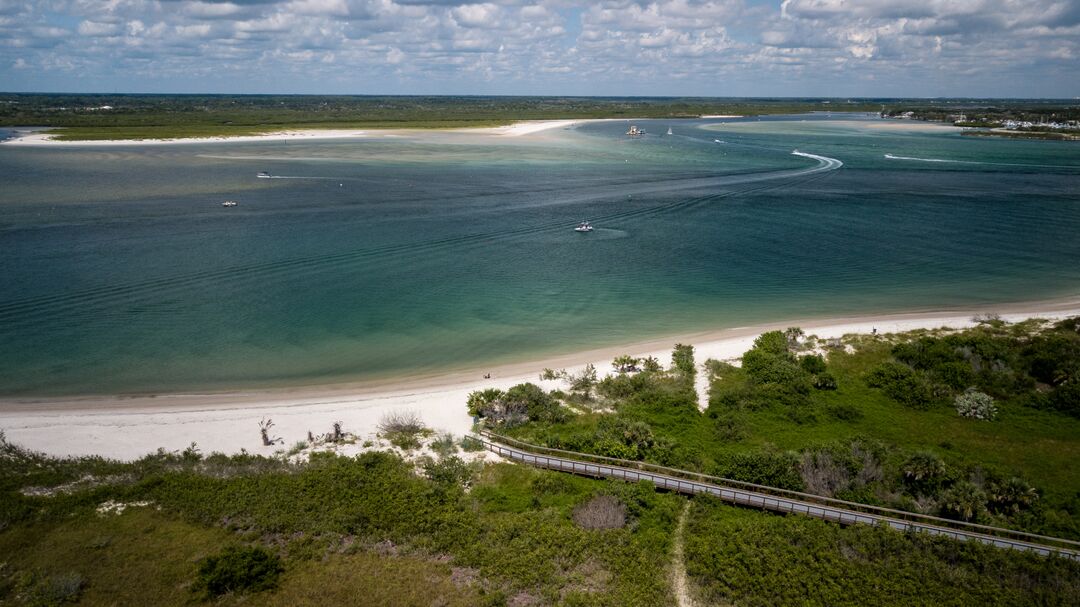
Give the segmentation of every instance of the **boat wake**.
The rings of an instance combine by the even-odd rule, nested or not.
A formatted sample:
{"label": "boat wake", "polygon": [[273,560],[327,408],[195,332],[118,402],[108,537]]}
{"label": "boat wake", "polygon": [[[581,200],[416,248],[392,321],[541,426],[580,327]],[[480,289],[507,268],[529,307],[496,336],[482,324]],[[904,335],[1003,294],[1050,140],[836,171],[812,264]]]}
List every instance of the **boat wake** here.
{"label": "boat wake", "polygon": [[997,166],[1012,166],[1017,167],[1042,168],[1080,169],[1080,166],[1058,165],[1045,165],[1014,163],[1005,163],[961,160],[932,158],[924,158],[900,156],[889,154],[884,154],[884,158],[891,160],[911,161],[937,163],[948,163]]}
{"label": "boat wake", "polygon": [[819,162],[819,166],[811,169],[802,174],[809,174],[830,171],[838,169],[843,166],[843,162],[837,159],[829,157],[801,152],[797,150],[793,150],[792,155],[809,158]]}

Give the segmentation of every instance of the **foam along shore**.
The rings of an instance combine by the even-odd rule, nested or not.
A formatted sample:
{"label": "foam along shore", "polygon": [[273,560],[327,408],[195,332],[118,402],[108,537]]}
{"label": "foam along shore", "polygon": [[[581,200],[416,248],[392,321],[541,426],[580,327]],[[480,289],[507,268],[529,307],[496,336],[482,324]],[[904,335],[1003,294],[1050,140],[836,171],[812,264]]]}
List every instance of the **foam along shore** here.
{"label": "foam along shore", "polygon": [[257,135],[200,137],[161,139],[132,139],[68,141],[57,139],[57,133],[50,133],[34,130],[16,130],[16,136],[0,142],[0,145],[19,146],[47,146],[51,147],[139,145],[175,145],[209,143],[243,143],[281,141],[346,139],[392,137],[408,134],[435,132],[467,133],[515,137],[571,126],[575,124],[609,119],[576,119],[572,120],[556,120],[522,121],[499,127],[467,127],[452,129],[293,129]]}
{"label": "foam along shore", "polygon": [[[742,355],[761,332],[795,326],[824,339],[855,333],[887,333],[939,327],[963,328],[973,326],[973,315],[997,312],[1010,323],[1032,317],[1055,319],[1080,315],[1080,298],[1020,306],[991,306],[974,309],[785,322],[685,335],[620,347],[600,349],[542,360],[430,377],[404,379],[390,383],[231,393],[0,400],[0,428],[11,442],[53,455],[97,455],[129,461],[160,449],[181,450],[195,442],[203,452],[237,453],[241,450],[268,455],[306,439],[309,432],[325,434],[336,420],[361,441],[374,437],[381,418],[391,412],[417,412],[430,428],[462,435],[470,430],[472,422],[464,406],[470,391],[492,387],[504,389],[523,382],[533,382],[548,390],[561,386],[558,381],[539,381],[542,368],[566,369],[575,373],[591,362],[602,375],[610,371],[612,359],[618,355],[655,356],[667,365],[674,343],[694,344],[698,364],[709,358],[729,361]],[[263,447],[257,426],[262,419],[273,419],[275,436],[281,436],[282,445]],[[703,372],[698,387],[701,398],[706,398]]]}

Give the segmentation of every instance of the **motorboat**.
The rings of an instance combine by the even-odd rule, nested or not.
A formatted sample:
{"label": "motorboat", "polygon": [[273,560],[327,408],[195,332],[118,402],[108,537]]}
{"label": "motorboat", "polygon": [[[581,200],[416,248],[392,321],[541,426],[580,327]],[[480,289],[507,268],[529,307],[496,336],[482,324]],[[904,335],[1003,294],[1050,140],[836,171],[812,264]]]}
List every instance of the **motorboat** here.
{"label": "motorboat", "polygon": [[590,232],[594,230],[593,226],[587,221],[582,221],[578,226],[573,229],[577,232],[582,232],[580,233]]}
{"label": "motorboat", "polygon": [[633,137],[638,136],[644,135],[645,133],[644,129],[640,129],[635,125],[631,125],[626,133],[626,135]]}
{"label": "motorboat", "polygon": [[257,174],[257,178],[264,178],[268,179],[272,177],[272,176],[269,172],[263,171],[264,172],[260,172]]}
{"label": "motorboat", "polygon": [[224,207],[234,207],[238,206],[238,202],[231,200],[227,200],[222,203],[223,208]]}

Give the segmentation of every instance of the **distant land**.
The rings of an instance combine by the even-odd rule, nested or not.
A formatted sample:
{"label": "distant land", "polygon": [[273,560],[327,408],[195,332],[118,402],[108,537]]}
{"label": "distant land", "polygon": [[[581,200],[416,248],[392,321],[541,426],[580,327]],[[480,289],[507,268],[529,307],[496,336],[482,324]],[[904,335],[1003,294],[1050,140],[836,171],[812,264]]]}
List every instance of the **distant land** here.
{"label": "distant land", "polygon": [[501,126],[514,121],[599,118],[696,118],[713,115],[767,115],[815,112],[878,112],[890,116],[907,116],[919,119],[946,121],[953,115],[984,113],[1032,118],[1036,121],[1054,119],[1077,121],[1080,116],[1080,101],[1068,100],[841,98],[634,97],[400,96],[237,95],[57,94],[0,93],[0,127],[26,127],[63,128],[56,139],[64,140],[160,139],[255,135],[287,129],[398,128],[448,128]]}

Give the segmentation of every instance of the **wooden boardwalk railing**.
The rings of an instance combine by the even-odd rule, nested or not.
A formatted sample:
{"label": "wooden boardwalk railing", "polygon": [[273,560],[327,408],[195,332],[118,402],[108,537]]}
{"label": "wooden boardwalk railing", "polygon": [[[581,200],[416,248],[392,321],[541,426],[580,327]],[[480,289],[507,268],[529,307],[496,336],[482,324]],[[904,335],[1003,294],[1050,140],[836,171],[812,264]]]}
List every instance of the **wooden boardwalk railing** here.
{"label": "wooden boardwalk railing", "polygon": [[1080,560],[1080,542],[1019,531],[959,521],[852,502],[722,478],[635,461],[622,460],[537,446],[481,429],[475,437],[487,449],[503,457],[538,467],[600,478],[612,478],[632,482],[647,480],[659,488],[692,495],[709,494],[734,504],[785,513],[801,514],[843,524],[864,524],[888,526],[901,531],[915,531],[944,536],[963,541],[976,541],[1000,547],[1035,552],[1042,555],[1055,555]]}

